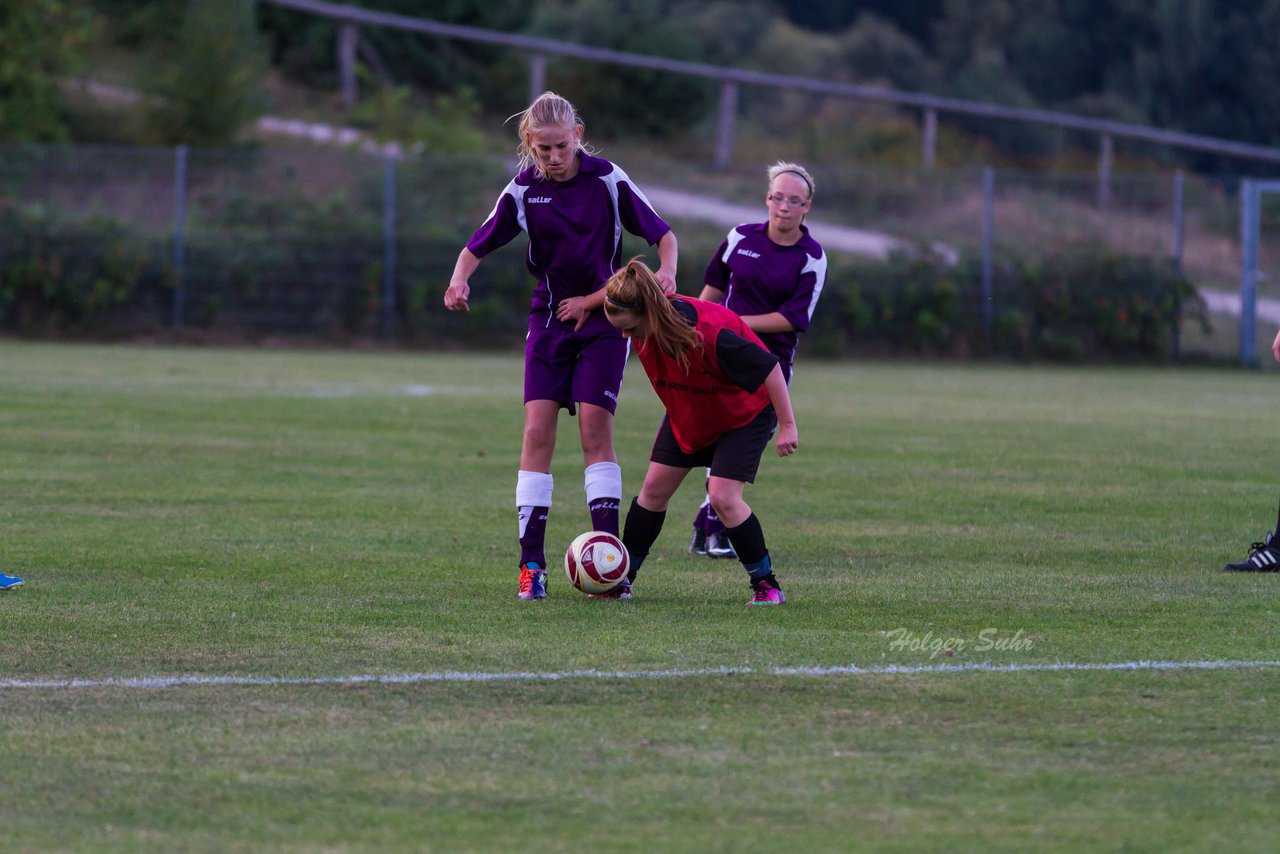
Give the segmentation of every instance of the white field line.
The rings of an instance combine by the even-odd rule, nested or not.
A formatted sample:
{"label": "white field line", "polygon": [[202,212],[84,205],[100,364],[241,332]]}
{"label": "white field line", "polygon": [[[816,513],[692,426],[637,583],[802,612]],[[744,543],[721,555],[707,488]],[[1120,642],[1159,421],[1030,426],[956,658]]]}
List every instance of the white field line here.
{"label": "white field line", "polygon": [[446,671],[431,673],[367,674],[308,677],[275,677],[182,675],[167,677],[109,677],[93,679],[0,679],[0,690],[35,689],[98,689],[102,688],[151,689],[197,686],[267,686],[385,684],[528,682],[579,680],[661,680],[724,676],[818,677],[987,673],[1019,673],[1105,671],[1247,670],[1280,667],[1280,660],[1252,660],[1158,661],[1139,660],[1126,662],[1066,662],[993,664],[989,662],[962,664],[789,667],[760,668],[740,667],[623,671],[585,669],[554,672],[470,672]]}

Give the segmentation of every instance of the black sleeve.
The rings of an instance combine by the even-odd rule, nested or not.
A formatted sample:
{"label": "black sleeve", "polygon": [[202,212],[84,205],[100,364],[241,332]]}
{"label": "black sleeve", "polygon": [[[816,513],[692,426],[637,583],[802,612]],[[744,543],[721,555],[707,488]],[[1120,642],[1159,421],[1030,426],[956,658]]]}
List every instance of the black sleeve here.
{"label": "black sleeve", "polygon": [[778,358],[766,349],[754,342],[748,340],[727,329],[721,329],[716,337],[715,348],[716,359],[722,371],[731,382],[749,392],[755,392],[763,383],[778,363]]}
{"label": "black sleeve", "polygon": [[688,302],[677,297],[669,297],[669,301],[690,327],[696,326],[697,322],[697,310]]}

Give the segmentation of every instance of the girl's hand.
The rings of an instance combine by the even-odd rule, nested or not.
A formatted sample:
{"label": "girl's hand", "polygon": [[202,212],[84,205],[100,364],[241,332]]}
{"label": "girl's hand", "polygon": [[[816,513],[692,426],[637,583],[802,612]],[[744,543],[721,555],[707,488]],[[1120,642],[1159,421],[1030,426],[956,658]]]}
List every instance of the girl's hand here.
{"label": "girl's hand", "polygon": [[786,457],[796,452],[798,445],[798,432],[794,421],[786,424],[779,424],[778,437],[775,444],[777,454],[781,457]]}
{"label": "girl's hand", "polygon": [[446,291],[444,298],[445,307],[451,311],[460,311],[465,312],[469,311],[468,301],[470,288],[466,281],[452,280]]}
{"label": "girl's hand", "polygon": [[592,310],[585,297],[570,297],[561,301],[556,308],[556,318],[563,322],[576,321],[575,331],[580,330],[586,321]]}
{"label": "girl's hand", "polygon": [[659,269],[655,274],[656,279],[668,297],[677,293],[677,284],[673,274],[670,272]]}

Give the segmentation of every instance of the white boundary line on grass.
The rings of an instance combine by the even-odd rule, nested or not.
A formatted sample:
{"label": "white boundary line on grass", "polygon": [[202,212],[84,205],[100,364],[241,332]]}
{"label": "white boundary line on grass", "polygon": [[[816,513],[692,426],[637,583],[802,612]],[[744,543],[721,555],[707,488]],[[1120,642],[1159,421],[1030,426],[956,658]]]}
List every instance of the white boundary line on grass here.
{"label": "white boundary line on grass", "polygon": [[620,671],[586,669],[555,672],[467,672],[447,671],[432,673],[376,674],[306,677],[271,677],[183,675],[167,677],[109,677],[94,679],[0,679],[0,689],[84,689],[107,688],[150,689],[195,686],[265,686],[452,683],[484,683],[514,681],[556,681],[586,679],[648,679],[657,680],[734,675],[819,677],[972,673],[1024,673],[1078,671],[1146,671],[1235,670],[1280,667],[1280,660],[1139,661],[1125,662],[1076,663],[1070,662],[995,664],[988,662],[963,664],[790,667],[753,668],[749,667]]}

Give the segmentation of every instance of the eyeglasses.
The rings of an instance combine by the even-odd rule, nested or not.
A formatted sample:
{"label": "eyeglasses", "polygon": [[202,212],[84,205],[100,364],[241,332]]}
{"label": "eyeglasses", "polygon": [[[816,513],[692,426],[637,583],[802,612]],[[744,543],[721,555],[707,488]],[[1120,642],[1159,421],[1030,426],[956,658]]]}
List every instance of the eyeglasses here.
{"label": "eyeglasses", "polygon": [[808,200],[797,197],[789,197],[778,194],[772,194],[767,196],[767,200],[771,203],[778,206],[786,205],[793,208],[802,207],[808,204]]}

